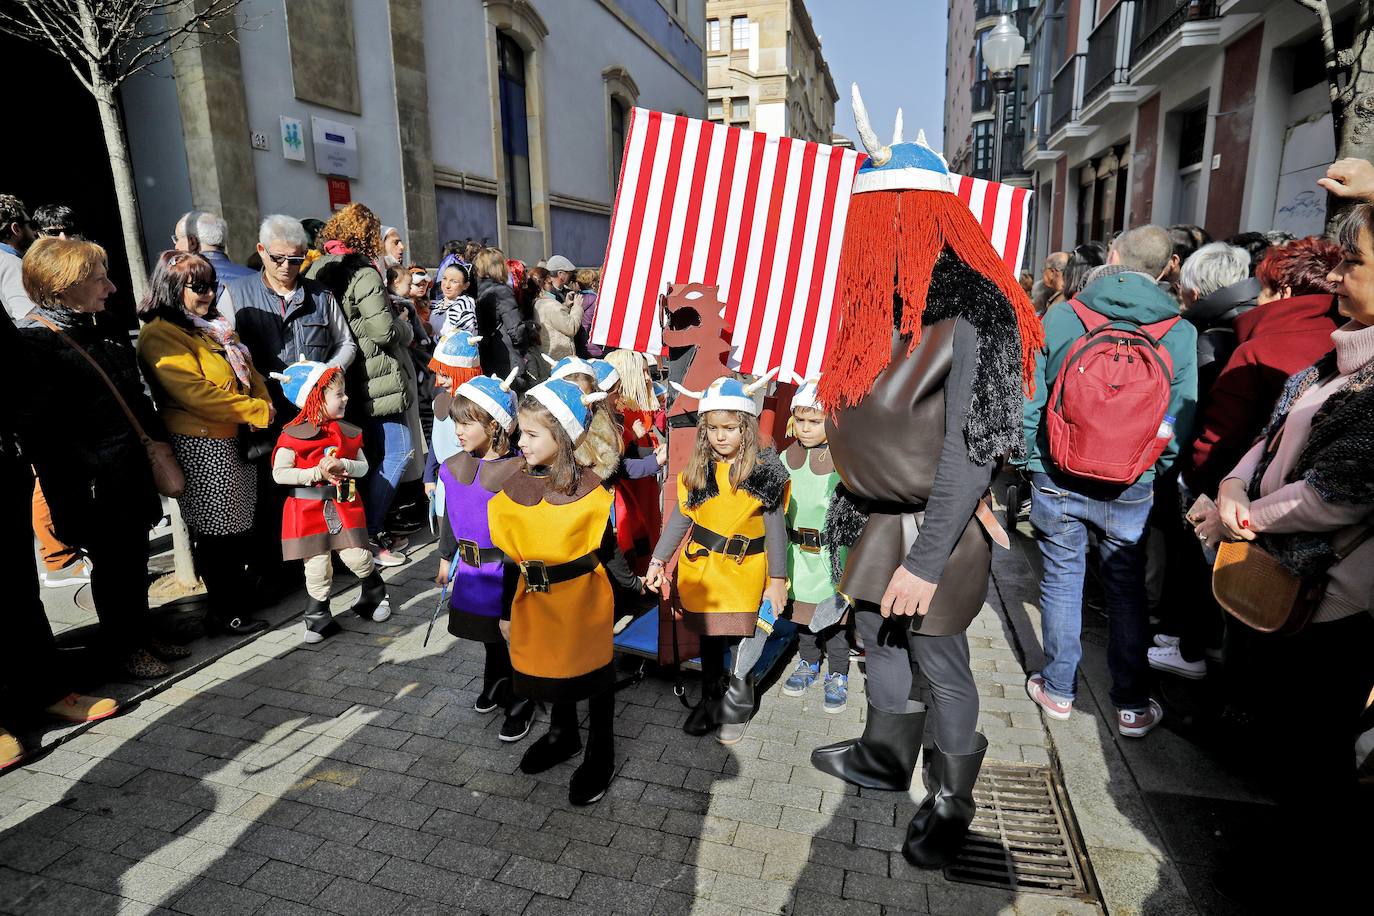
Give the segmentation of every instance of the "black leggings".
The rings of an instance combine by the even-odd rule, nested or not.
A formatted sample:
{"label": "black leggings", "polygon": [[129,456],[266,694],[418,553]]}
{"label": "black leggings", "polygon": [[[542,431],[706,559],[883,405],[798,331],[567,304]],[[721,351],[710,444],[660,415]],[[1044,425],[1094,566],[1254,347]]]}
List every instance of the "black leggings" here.
{"label": "black leggings", "polygon": [[831,674],[848,675],[850,666],[849,644],[847,637],[847,626],[843,623],[836,623],[816,634],[804,627],[798,627],[798,652],[802,660],[812,665],[819,665],[823,652],[827,661],[827,672]]}
{"label": "black leggings", "polygon": [[[855,623],[866,652],[866,684],[869,702],[881,711],[896,714],[918,711],[923,704],[930,709],[934,722],[927,722],[927,734],[933,733],[942,751],[951,754],[965,754],[974,751],[980,700],[970,665],[966,633],[944,636],[909,635],[909,619],[903,617],[883,618],[878,612],[859,610],[855,612]],[[916,672],[922,676],[920,695],[924,703],[913,694]]]}
{"label": "black leggings", "polygon": [[498,680],[504,678],[509,679],[513,672],[508,646],[503,640],[484,643],[485,655],[483,682],[483,691],[487,690]]}
{"label": "black leggings", "polygon": [[[613,726],[615,703],[614,690],[608,689],[589,698],[588,749],[604,752],[613,749]],[[576,702],[559,701],[551,703],[550,718],[550,732],[569,731],[575,733],[579,727]]]}
{"label": "black leggings", "polygon": [[220,535],[193,534],[193,554],[197,568],[205,584],[210,612],[219,620],[229,620],[235,617],[248,617],[252,609],[246,568],[252,544],[252,536],[249,531],[240,534]]}

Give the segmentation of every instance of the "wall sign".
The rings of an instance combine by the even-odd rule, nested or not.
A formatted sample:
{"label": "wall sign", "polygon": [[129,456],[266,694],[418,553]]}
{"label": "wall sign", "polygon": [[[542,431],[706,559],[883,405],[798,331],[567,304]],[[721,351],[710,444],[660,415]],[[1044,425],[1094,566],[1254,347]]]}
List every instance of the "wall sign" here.
{"label": "wall sign", "polygon": [[340,122],[311,116],[316,171],[322,174],[337,175],[355,179],[359,177],[356,132],[352,126]]}
{"label": "wall sign", "polygon": [[300,119],[280,115],[280,135],[283,157],[288,160],[295,161],[305,161],[304,130]]}
{"label": "wall sign", "polygon": [[348,178],[331,176],[327,178],[328,199],[331,212],[336,212],[351,202],[351,187]]}

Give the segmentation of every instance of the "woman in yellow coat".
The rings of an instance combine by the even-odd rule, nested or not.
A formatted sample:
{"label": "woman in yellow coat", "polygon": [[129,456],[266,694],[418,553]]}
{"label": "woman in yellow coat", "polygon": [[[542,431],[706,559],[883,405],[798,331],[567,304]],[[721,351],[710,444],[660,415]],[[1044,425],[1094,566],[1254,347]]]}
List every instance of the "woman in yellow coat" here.
{"label": "woman in yellow coat", "polygon": [[244,563],[256,506],[257,467],[245,458],[239,437],[245,429],[267,429],[275,414],[265,381],[253,366],[249,352],[215,304],[217,280],[214,268],[202,255],[171,251],[163,253],[150,281],[150,294],[139,310],[145,323],[138,337],[139,358],[187,483],[178,504],[192,537],[196,566],[205,582],[210,609],[205,624],[238,635],[264,630],[266,623],[252,619]]}
{"label": "woman in yellow coat", "polygon": [[581,749],[576,702],[589,700],[589,736],[583,761],[571,777],[568,800],[575,805],[588,805],[602,798],[614,774],[613,716],[614,696],[612,577],[619,586],[643,592],[643,581],[632,572],[617,547],[611,520],[612,494],[593,470],[595,449],[587,435],[591,405],[605,394],[585,395],[579,386],[566,380],[552,380],[529,390],[521,401],[518,417],[523,460],[488,504],[488,521],[494,546],[504,553],[511,600],[500,629],[509,638],[513,689],[522,697],[552,702],[550,730],[525,753],[520,765],[525,773],[539,773],[573,757]]}
{"label": "woman in yellow coat", "polygon": [[[786,608],[788,539],[784,511],[789,482],[788,472],[771,449],[759,449],[758,408],[752,394],[767,381],[767,377],[748,385],[729,377],[715,380],[705,392],[680,391],[699,400],[698,434],[692,459],[677,479],[677,502],[654,552],[646,580],[648,587],[667,595],[665,565],[691,530],[677,567],[677,586],[686,626],[701,634],[702,698],[684,723],[685,732],[701,736],[715,730],[719,742],[732,745],[742,738],[756,704],[748,659],[758,654],[741,650],[743,639],[766,639],[768,631],[760,629],[761,605],[766,598],[774,617]],[[724,653],[731,648],[734,668],[725,678]]]}

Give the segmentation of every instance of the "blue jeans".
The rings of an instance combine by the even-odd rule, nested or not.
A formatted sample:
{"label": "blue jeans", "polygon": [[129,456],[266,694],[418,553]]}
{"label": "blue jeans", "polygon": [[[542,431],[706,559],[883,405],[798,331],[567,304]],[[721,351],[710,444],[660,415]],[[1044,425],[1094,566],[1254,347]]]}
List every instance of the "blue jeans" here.
{"label": "blue jeans", "polygon": [[364,505],[369,536],[374,537],[385,529],[385,521],[394,499],[397,487],[401,480],[414,450],[411,433],[404,413],[368,419],[364,436],[364,452],[368,459],[370,470],[365,482]]}
{"label": "blue jeans", "polygon": [[1144,536],[1153,500],[1153,484],[1138,482],[1125,488],[1104,488],[1086,481],[1067,484],[1038,472],[1031,477],[1035,489],[1030,519],[1037,532],[1043,563],[1041,603],[1045,664],[1042,672],[1048,693],[1060,700],[1074,699],[1077,670],[1082,657],[1081,636],[1083,586],[1090,530],[1097,535],[1100,567],[1108,616],[1108,666],[1112,679],[1111,700],[1118,709],[1144,711],[1149,705],[1148,624],[1145,584]]}

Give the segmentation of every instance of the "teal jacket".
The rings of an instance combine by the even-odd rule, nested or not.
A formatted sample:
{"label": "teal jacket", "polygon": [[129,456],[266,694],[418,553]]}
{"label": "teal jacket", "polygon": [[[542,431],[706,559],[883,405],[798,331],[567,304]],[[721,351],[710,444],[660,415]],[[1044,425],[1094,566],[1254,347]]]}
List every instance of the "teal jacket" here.
{"label": "teal jacket", "polygon": [[[1023,422],[1027,453],[1026,466],[1029,470],[1053,473],[1045,415],[1046,402],[1070,346],[1087,331],[1067,301],[1050,307],[1043,319],[1047,349],[1037,356],[1035,372],[1035,394],[1025,402]],[[1153,469],[1144,473],[1139,480],[1147,482],[1172,467],[1180,453],[1180,444],[1190,442],[1194,425],[1197,400],[1197,331],[1187,320],[1179,320],[1161,341],[1172,359],[1173,373],[1168,414],[1175,417],[1174,436]],[[1178,304],[1151,279],[1140,273],[1121,273],[1097,279],[1080,293],[1078,299],[1092,310],[1108,318],[1128,318],[1142,324],[1150,324],[1179,314]]]}

